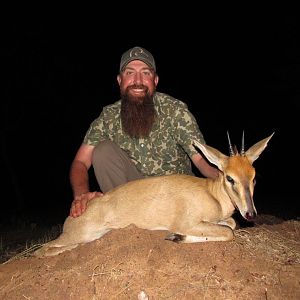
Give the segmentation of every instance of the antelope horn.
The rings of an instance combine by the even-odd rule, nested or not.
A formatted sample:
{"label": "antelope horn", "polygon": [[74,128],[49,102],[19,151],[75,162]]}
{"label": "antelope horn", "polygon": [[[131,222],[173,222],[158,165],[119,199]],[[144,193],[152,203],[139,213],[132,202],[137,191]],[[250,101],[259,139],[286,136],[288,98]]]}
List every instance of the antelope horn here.
{"label": "antelope horn", "polygon": [[245,156],[244,141],[244,129],[243,131],[242,140],[241,153],[240,151],[241,156]]}
{"label": "antelope horn", "polygon": [[229,148],[230,156],[234,156],[234,154],[233,147],[232,147],[229,135],[229,133],[227,130],[227,135],[229,144]]}

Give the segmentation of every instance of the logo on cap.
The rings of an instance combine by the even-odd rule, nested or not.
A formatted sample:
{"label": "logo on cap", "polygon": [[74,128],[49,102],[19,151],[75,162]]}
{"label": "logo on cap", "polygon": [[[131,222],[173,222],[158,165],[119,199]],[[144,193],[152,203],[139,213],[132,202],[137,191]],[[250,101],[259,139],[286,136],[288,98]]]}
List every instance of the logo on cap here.
{"label": "logo on cap", "polygon": [[137,47],[133,48],[130,52],[130,57],[136,56],[140,56],[141,54],[141,56],[146,55],[144,56],[149,57],[145,51],[141,48],[140,47]]}
{"label": "logo on cap", "polygon": [[145,49],[140,47],[135,47],[133,48],[128,50],[122,55],[120,65],[120,71],[122,71],[126,65],[130,62],[134,60],[140,60],[147,64],[148,66],[152,68],[156,71],[156,67],[154,59],[151,53]]}

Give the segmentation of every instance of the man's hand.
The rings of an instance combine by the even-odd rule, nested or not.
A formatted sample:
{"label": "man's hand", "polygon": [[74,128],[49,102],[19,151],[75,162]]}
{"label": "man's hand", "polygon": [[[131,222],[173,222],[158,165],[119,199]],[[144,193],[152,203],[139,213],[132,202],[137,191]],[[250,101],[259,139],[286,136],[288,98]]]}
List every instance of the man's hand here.
{"label": "man's hand", "polygon": [[76,196],[71,205],[70,214],[71,217],[78,217],[86,210],[87,202],[94,198],[99,196],[103,196],[103,193],[99,192],[89,192],[87,193],[81,194],[80,196]]}

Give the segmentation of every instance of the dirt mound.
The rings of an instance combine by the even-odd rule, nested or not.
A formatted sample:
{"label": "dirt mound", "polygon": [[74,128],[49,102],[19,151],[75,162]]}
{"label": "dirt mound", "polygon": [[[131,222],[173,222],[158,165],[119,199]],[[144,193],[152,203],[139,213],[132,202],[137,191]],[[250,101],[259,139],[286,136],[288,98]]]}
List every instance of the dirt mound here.
{"label": "dirt mound", "polygon": [[0,299],[12,300],[25,299],[131,299],[212,299],[300,299],[300,220],[280,221],[262,217],[255,226],[238,229],[235,233],[235,239],[230,242],[215,242],[191,244],[178,244],[165,240],[166,231],[148,231],[132,226],[110,232],[100,239],[54,257],[39,259],[30,257],[13,260],[0,265]]}

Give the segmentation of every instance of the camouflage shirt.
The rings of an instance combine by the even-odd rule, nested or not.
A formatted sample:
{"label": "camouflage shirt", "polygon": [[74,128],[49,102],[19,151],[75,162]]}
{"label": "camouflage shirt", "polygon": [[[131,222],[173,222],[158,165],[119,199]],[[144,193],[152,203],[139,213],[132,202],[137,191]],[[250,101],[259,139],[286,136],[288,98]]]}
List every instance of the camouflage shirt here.
{"label": "camouflage shirt", "polygon": [[136,166],[144,176],[153,176],[177,173],[182,174],[192,174],[192,168],[190,158],[198,152],[192,144],[195,139],[203,143],[205,143],[202,133],[200,131],[194,116],[190,113],[186,104],[166,94],[156,92],[154,96],[154,103],[157,117],[149,137],[145,138],[132,138],[123,132],[120,118],[121,100],[104,107],[99,117],[92,122],[84,138],[83,144],[96,146],[100,141],[111,140],[120,146],[129,156]]}

